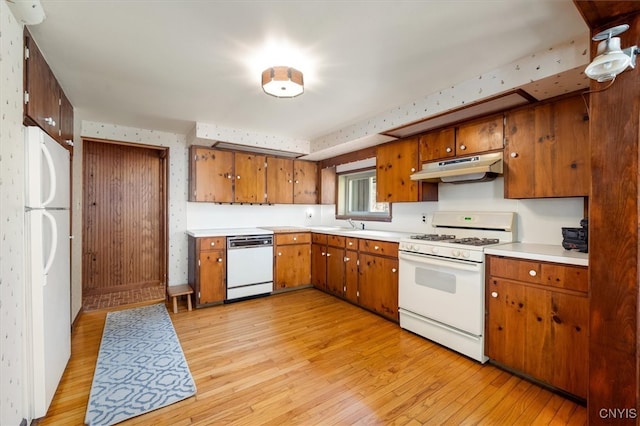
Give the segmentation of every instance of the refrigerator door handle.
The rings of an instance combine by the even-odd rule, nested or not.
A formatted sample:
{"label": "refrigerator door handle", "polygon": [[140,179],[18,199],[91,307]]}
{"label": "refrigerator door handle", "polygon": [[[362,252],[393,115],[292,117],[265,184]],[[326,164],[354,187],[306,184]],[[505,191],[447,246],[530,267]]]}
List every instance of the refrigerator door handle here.
{"label": "refrigerator door handle", "polygon": [[49,191],[48,198],[42,202],[41,206],[44,207],[51,202],[54,198],[56,194],[57,187],[56,176],[56,172],[53,160],[51,155],[49,151],[44,142],[40,142],[40,146],[48,167],[49,171],[50,180],[49,181]]}
{"label": "refrigerator door handle", "polygon": [[46,286],[47,283],[46,276],[53,264],[57,249],[57,243],[58,239],[57,232],[57,224],[55,219],[47,210],[42,210],[43,216],[49,220],[51,226],[52,236],[52,240],[48,258],[45,264],[43,272],[44,278],[43,286]]}

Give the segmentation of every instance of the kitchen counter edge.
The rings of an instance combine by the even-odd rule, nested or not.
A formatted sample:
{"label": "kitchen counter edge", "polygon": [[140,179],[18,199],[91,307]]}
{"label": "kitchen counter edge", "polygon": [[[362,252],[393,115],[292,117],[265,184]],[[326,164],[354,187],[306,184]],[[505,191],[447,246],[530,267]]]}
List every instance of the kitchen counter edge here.
{"label": "kitchen counter edge", "polygon": [[497,255],[523,259],[543,261],[559,263],[580,266],[588,266],[588,254],[574,251],[566,250],[560,245],[525,243],[511,243],[496,246],[485,249],[485,253],[489,255]]}

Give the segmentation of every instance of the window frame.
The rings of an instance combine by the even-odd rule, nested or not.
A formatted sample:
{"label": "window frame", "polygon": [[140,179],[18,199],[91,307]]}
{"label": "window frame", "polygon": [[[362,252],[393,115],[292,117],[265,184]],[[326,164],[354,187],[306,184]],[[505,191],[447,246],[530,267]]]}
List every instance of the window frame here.
{"label": "window frame", "polygon": [[348,183],[347,176],[365,176],[372,172],[375,178],[376,172],[376,166],[373,167],[369,167],[336,173],[336,204],[335,217],[336,219],[347,220],[349,219],[363,221],[367,221],[392,222],[392,203],[388,203],[388,212],[380,212],[364,214],[360,214],[363,212],[356,212],[359,214],[351,214],[347,210],[347,199],[349,195],[346,188]]}

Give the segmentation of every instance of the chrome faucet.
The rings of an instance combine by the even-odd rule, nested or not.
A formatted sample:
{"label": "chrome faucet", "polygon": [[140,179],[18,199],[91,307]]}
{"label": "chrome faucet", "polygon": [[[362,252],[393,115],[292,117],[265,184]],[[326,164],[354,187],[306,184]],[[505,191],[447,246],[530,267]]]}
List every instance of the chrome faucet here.
{"label": "chrome faucet", "polygon": [[353,229],[358,229],[356,225],[355,224],[352,219],[348,218],[350,219],[347,220],[350,225]]}

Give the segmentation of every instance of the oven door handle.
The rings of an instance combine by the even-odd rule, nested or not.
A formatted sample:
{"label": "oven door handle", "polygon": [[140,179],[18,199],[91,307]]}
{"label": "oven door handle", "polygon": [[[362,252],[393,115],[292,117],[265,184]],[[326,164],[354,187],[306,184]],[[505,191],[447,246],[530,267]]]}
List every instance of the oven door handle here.
{"label": "oven door handle", "polygon": [[461,261],[454,259],[441,260],[429,255],[418,255],[399,251],[399,259],[410,261],[417,263],[443,267],[448,268],[476,272],[480,271],[481,263],[469,262]]}

